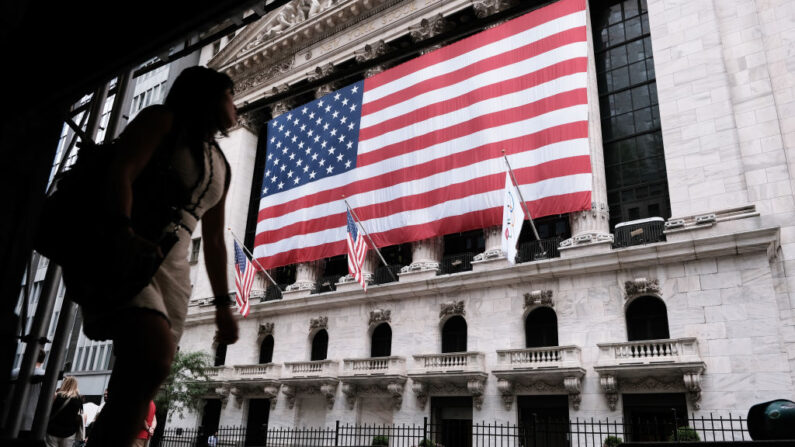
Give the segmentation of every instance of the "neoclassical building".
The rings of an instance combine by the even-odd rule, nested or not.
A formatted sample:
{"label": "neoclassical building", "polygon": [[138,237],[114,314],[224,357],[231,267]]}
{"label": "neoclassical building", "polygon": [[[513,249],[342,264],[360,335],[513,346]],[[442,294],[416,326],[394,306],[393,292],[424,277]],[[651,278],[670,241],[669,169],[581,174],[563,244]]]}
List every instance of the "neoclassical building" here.
{"label": "neoclassical building", "polygon": [[[213,388],[201,413],[171,421],[171,426],[223,425],[326,426],[342,423],[418,424],[424,420],[524,423],[535,417],[617,419],[686,417],[703,414],[746,414],[751,405],[776,398],[793,399],[795,278],[795,200],[791,159],[795,146],[795,69],[791,63],[795,6],[786,0],[701,2],[662,0],[588,0],[589,141],[593,176],[592,210],[536,219],[540,242],[526,229],[520,240],[519,262],[511,266],[500,252],[499,226],[382,248],[388,268],[372,255],[364,266],[370,283],[366,293],[348,276],[345,256],[271,269],[279,289],[258,276],[248,318],[240,320],[240,341],[227,347],[215,344],[210,288],[201,260],[201,239],[194,240],[193,295],[181,349],[214,355]],[[246,27],[226,42],[204,49],[203,63],[228,73],[236,81],[236,100],[244,113],[238,126],[221,143],[235,174],[226,204],[229,227],[252,248],[263,173],[268,119],[394,65],[538,7],[546,2],[494,0],[296,0]],[[375,58],[386,62],[340,80],[333,73],[347,73]]]}

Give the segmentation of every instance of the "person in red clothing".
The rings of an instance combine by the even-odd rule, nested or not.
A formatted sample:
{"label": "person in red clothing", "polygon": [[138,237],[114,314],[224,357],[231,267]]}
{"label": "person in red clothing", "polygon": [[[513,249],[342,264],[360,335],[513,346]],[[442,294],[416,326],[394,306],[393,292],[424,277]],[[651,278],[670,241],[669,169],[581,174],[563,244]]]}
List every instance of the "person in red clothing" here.
{"label": "person in red clothing", "polygon": [[149,441],[154,433],[157,423],[155,415],[156,408],[154,402],[150,400],[149,407],[146,418],[143,425],[143,429],[138,433],[132,447],[148,447]]}

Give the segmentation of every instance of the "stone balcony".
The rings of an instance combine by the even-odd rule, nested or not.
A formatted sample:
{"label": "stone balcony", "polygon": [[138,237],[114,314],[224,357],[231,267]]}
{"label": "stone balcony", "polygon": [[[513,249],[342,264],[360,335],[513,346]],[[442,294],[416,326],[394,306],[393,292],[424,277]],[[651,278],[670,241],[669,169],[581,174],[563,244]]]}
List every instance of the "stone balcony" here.
{"label": "stone balcony", "polygon": [[244,365],[236,365],[227,370],[227,376],[229,379],[230,390],[233,395],[237,396],[238,402],[242,402],[244,397],[259,397],[270,399],[272,408],[275,408],[278,392],[281,385],[279,381],[281,374],[282,365],[271,363],[266,364]]}
{"label": "stone balcony", "polygon": [[600,375],[600,384],[608,399],[611,409],[614,409],[618,398],[619,387],[623,390],[648,390],[661,389],[686,391],[694,407],[698,410],[701,391],[700,379],[706,365],[700,354],[696,338],[679,338],[675,339],[647,340],[618,343],[597,344],[600,350],[598,359],[594,369]]}
{"label": "stone balcony", "polygon": [[338,377],[339,362],[334,360],[317,360],[319,361],[295,362],[285,362],[282,371],[282,376],[280,380],[282,384],[282,392],[287,398],[289,408],[293,408],[296,394],[320,393],[326,398],[329,409],[333,408],[336,391],[339,381]]}
{"label": "stone balcony", "polygon": [[387,394],[391,396],[396,410],[400,408],[406,379],[406,363],[403,357],[390,356],[392,357],[381,357],[343,360],[343,369],[339,376],[349,409],[353,409],[357,397],[363,394]]}
{"label": "stone balcony", "polygon": [[481,406],[483,401],[483,394],[487,377],[484,354],[480,352],[460,352],[456,353],[414,355],[414,367],[407,375],[413,380],[412,388],[422,408],[424,407],[430,394],[439,394],[461,393],[473,396],[473,403],[478,410]]}
{"label": "stone balcony", "polygon": [[585,374],[581,359],[581,349],[576,346],[549,347],[503,350],[498,350],[498,363],[492,372],[498,379],[497,386],[502,396],[506,410],[510,410],[517,392],[536,391],[544,392],[551,391],[559,392],[565,390],[569,395],[570,402],[574,409],[578,409],[581,399],[582,379]]}

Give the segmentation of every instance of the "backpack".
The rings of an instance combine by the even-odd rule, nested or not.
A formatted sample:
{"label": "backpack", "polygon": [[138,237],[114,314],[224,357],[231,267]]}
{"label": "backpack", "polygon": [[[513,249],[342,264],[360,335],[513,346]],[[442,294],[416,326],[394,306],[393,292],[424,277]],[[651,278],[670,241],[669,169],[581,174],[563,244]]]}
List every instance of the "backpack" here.
{"label": "backpack", "polygon": [[[44,201],[40,223],[34,238],[34,249],[41,254],[62,267],[64,281],[70,299],[80,305],[96,308],[125,302],[137,295],[150,281],[162,262],[162,258],[152,249],[143,250],[141,245],[120,231],[116,212],[109,209],[109,172],[111,164],[118,153],[118,143],[114,142],[99,144],[82,144],[77,160],[72,167],[57,178],[54,190]],[[166,138],[133,184],[134,204],[132,219],[132,226],[136,234],[157,244],[164,256],[178,240],[177,231],[181,223],[179,210],[185,201],[185,190],[178,185],[170,167],[170,147],[174,146],[174,138]]]}

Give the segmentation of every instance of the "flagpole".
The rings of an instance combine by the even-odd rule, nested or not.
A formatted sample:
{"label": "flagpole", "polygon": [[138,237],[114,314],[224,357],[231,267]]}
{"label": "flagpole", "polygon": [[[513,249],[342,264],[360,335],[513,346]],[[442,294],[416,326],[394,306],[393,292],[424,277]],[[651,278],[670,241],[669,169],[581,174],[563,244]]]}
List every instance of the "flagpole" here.
{"label": "flagpole", "polygon": [[536,240],[540,240],[540,238],[536,228],[531,214],[527,205],[523,197],[517,181],[516,180],[513,172],[504,150],[504,148],[502,151],[504,159],[509,171],[513,184],[516,188],[524,207],[531,225],[531,227],[536,238]]}
{"label": "flagpole", "polygon": [[393,272],[389,268],[389,266],[382,255],[380,251],[364,227],[362,223],[343,195],[342,196],[347,208],[351,213],[354,218],[364,232],[369,241],[370,241],[371,245],[376,252],[383,263],[387,270],[395,281],[398,281]]}
{"label": "flagpole", "polygon": [[228,227],[227,229],[233,237],[243,249],[250,257],[259,268],[267,277],[272,283],[275,287],[279,288],[278,284],[275,281],[261,265],[256,259],[253,255],[246,247],[237,237],[234,233],[231,228]]}

